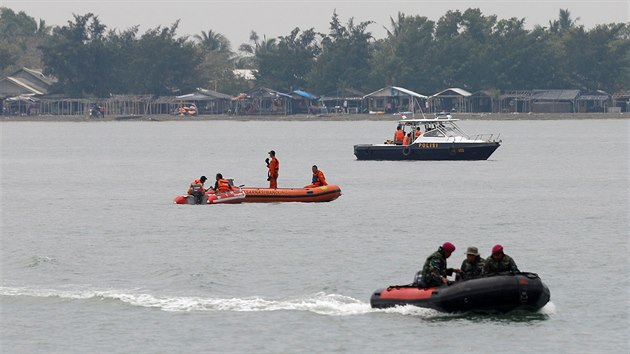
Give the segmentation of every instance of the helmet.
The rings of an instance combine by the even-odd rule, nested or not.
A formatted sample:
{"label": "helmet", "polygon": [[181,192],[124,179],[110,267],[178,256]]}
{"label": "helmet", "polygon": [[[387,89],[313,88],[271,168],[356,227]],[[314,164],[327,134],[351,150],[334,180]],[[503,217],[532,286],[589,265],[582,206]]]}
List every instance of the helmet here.
{"label": "helmet", "polygon": [[498,244],[494,246],[493,246],[492,250],[492,254],[498,253],[503,251],[503,249],[502,245]]}
{"label": "helmet", "polygon": [[442,246],[442,248],[445,252],[449,253],[449,254],[454,252],[456,248],[453,244],[449,242],[445,242]]}

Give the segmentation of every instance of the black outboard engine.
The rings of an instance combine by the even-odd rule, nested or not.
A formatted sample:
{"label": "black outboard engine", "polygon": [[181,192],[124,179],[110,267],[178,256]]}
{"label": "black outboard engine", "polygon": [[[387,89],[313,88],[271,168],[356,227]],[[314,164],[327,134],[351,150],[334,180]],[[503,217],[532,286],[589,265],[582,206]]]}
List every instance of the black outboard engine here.
{"label": "black outboard engine", "polygon": [[203,196],[202,188],[202,184],[193,184],[191,185],[192,189],[191,194],[194,198],[195,202],[195,204],[202,204]]}

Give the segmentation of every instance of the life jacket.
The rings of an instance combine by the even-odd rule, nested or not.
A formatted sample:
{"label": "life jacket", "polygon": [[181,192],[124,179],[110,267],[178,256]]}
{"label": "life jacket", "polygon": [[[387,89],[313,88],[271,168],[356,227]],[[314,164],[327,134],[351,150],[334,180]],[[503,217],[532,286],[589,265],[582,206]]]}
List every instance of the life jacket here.
{"label": "life jacket", "polygon": [[395,140],[394,138],[395,143],[399,143],[403,141],[404,136],[405,136],[403,131],[401,130],[397,130],[395,134]]}
{"label": "life jacket", "polygon": [[189,194],[192,195],[201,195],[203,192],[204,186],[203,188],[203,184],[199,179],[195,179],[191,184],[189,188]]}
{"label": "life jacket", "polygon": [[402,144],[406,146],[410,144],[410,142],[411,138],[409,136],[405,136],[403,139]]}
{"label": "life jacket", "polygon": [[415,132],[415,136],[416,138],[422,135],[422,132],[420,130],[416,130]]}
{"label": "life jacket", "polygon": [[273,157],[269,163],[269,177],[274,178],[274,179],[278,177],[279,171],[279,162],[277,158]]}
{"label": "life jacket", "polygon": [[229,181],[226,179],[219,179],[218,181],[217,179],[218,187],[218,191],[222,193],[225,192],[227,192],[231,190],[231,187]]}
{"label": "life jacket", "polygon": [[327,185],[323,172],[320,170],[318,170],[316,174],[315,172],[312,177],[312,184],[318,186],[323,186]]}

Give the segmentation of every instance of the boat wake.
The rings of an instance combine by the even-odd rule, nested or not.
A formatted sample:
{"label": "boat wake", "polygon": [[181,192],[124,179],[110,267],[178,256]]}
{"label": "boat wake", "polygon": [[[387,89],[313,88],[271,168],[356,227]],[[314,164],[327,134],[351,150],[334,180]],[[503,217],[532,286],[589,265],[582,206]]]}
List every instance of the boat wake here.
{"label": "boat wake", "polygon": [[[426,318],[441,318],[455,316],[430,309],[411,306],[402,306],[384,309],[372,309],[370,304],[345,295],[320,292],[308,295],[277,299],[267,299],[259,297],[235,298],[204,297],[190,296],[158,296],[142,292],[136,289],[126,290],[119,290],[71,289],[67,290],[53,289],[39,289],[16,287],[0,287],[0,297],[11,297],[59,298],[64,300],[97,301],[115,301],[129,306],[158,309],[163,311],[178,312],[202,312],[206,311],[247,312],[296,311],[303,311],[330,316],[345,316],[360,315],[372,313],[383,313],[396,314]],[[550,302],[541,312],[549,307]]]}

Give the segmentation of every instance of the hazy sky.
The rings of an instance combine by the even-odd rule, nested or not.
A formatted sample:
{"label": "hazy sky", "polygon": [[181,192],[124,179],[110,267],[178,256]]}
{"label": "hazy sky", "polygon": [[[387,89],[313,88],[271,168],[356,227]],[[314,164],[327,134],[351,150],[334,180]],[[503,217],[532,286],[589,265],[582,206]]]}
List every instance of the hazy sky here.
{"label": "hazy sky", "polygon": [[328,33],[330,20],[335,9],[344,25],[353,16],[355,24],[368,20],[376,22],[367,28],[377,38],[385,38],[385,27],[390,28],[390,17],[396,18],[399,11],[408,16],[419,15],[436,21],[449,10],[465,10],[469,8],[479,8],[484,15],[497,15],[499,19],[516,18],[525,18],[525,27],[530,29],[537,25],[547,26],[550,20],[558,19],[559,9],[568,9],[576,22],[589,28],[601,24],[630,22],[630,0],[576,0],[568,1],[546,0],[409,0],[405,1],[391,0],[264,0],[260,1],[236,0],[225,1],[221,0],[0,0],[0,7],[8,7],[16,12],[23,11],[37,20],[42,19],[49,25],[64,25],[73,18],[72,14],[95,13],[108,28],[123,30],[136,25],[140,25],[140,33],[158,26],[169,26],[179,19],[178,36],[193,35],[210,30],[224,34],[231,42],[235,51],[240,44],[249,42],[249,34],[253,29],[261,37],[273,38],[286,35],[297,26],[302,30],[313,28],[318,32]]}

